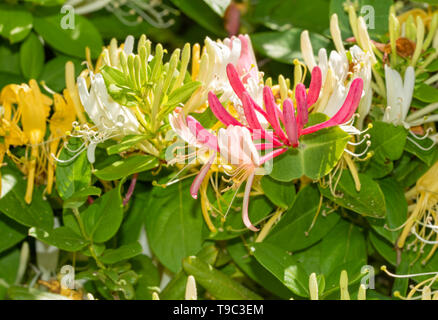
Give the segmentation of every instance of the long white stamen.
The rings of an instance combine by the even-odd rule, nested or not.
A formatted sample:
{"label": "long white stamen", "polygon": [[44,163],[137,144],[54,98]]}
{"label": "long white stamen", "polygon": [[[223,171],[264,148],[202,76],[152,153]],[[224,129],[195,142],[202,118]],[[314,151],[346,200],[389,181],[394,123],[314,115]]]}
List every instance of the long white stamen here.
{"label": "long white stamen", "polygon": [[423,136],[416,135],[413,131],[409,130],[408,132],[415,138],[418,140],[422,140],[426,139],[433,130],[432,128],[428,128],[426,131],[426,134]]}
{"label": "long white stamen", "polygon": [[343,150],[352,156],[358,158],[366,154],[367,154],[369,148],[371,144],[371,142],[369,139],[367,142],[367,146],[364,151],[358,154],[355,153],[347,149],[345,149]]}
{"label": "long white stamen", "polygon": [[423,147],[419,144],[413,139],[411,137],[407,137],[407,141],[408,140],[411,142],[420,149],[424,151],[428,151],[432,149],[436,144],[436,141],[433,141],[431,146],[427,147],[428,148]]}
{"label": "long white stamen", "polygon": [[413,234],[421,241],[424,243],[429,244],[433,244],[431,245],[438,244],[438,241],[431,241],[426,239],[422,237],[416,232],[415,227],[412,227],[411,232]]}
{"label": "long white stamen", "polygon": [[386,266],[382,266],[381,269],[383,271],[387,274],[392,277],[399,278],[408,278],[422,276],[434,276],[438,275],[438,272],[430,272],[413,274],[403,275],[399,275],[392,273],[391,272],[387,270]]}
{"label": "long white stamen", "polygon": [[52,153],[51,154],[52,158],[56,161],[60,163],[68,163],[76,159],[80,154],[88,148],[84,147],[83,146],[82,150],[78,151],[78,153],[77,153],[69,159],[63,160],[62,160],[58,158]]}
{"label": "long white stamen", "polygon": [[361,144],[365,141],[369,139],[371,137],[369,136],[371,135],[367,134],[358,142],[353,142],[349,141],[347,142],[348,144],[353,146],[357,146]]}

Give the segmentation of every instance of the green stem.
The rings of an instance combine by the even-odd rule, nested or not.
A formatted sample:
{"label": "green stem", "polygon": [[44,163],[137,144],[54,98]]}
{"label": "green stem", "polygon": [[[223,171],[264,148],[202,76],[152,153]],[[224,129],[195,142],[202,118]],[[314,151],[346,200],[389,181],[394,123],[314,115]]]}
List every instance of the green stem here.
{"label": "green stem", "polygon": [[102,269],[106,269],[106,268],[103,264],[98,258],[93,246],[93,241],[87,235],[85,231],[85,228],[79,212],[77,208],[73,208],[73,212],[78,223],[83,237],[89,241],[90,241],[89,248],[89,250],[98,267]]}

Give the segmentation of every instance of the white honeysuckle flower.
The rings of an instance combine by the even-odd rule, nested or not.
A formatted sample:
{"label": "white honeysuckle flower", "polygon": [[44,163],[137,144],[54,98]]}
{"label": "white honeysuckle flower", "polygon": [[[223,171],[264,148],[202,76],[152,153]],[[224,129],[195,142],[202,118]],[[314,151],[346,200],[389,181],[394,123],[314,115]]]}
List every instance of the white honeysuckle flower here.
{"label": "white honeysuckle flower", "polygon": [[385,75],[387,99],[387,106],[382,120],[395,125],[401,125],[408,129],[412,137],[409,136],[406,138],[420,149],[425,151],[429,150],[435,146],[437,142],[436,137],[430,137],[431,143],[426,147],[419,144],[416,140],[424,140],[430,136],[431,128],[427,129],[425,135],[419,136],[409,129],[412,127],[420,126],[426,123],[434,122],[438,120],[438,116],[431,113],[438,109],[438,103],[433,103],[423,108],[412,113],[408,116],[412,100],[415,83],[415,71],[413,67],[409,65],[404,74],[404,80],[399,72],[398,72],[387,65],[385,65]]}
{"label": "white honeysuckle flower", "polygon": [[387,65],[385,65],[385,75],[387,98],[387,106],[383,119],[385,122],[392,123],[395,125],[403,125],[406,127],[411,127],[405,121],[410,108],[414,89],[415,79],[415,73],[414,69],[411,65],[406,69],[403,80],[399,72],[398,72]]}
{"label": "white honeysuckle flower", "polygon": [[134,134],[141,134],[140,129],[140,125],[134,114],[130,109],[115,102],[108,94],[102,75],[90,73],[90,91],[88,91],[86,80],[82,77],[78,77],[77,81],[80,99],[87,114],[96,127],[90,129],[87,125],[77,129],[72,135],[83,138],[89,142],[87,153],[88,158],[91,163],[95,161],[94,152],[97,144],[111,138],[120,138],[127,135]]}
{"label": "white honeysuckle flower", "polygon": [[206,84],[207,91],[222,92],[221,101],[226,101],[232,99],[234,92],[228,81],[226,70],[226,66],[230,63],[237,65],[241,52],[241,42],[239,38],[230,39],[226,39],[222,42],[214,41],[207,37],[205,41],[206,51],[209,58],[209,67],[208,65],[209,72],[203,73],[203,77],[198,80]]}
{"label": "white honeysuckle flower", "polygon": [[333,15],[330,24],[330,29],[333,40],[337,49],[330,52],[329,57],[325,48],[320,49],[318,53],[318,63],[316,63],[308,32],[304,31],[301,35],[301,45],[302,55],[306,65],[311,72],[315,66],[319,66],[322,72],[322,80],[323,82],[322,95],[318,104],[316,111],[324,113],[330,117],[336,114],[346,97],[351,82],[356,78],[362,78],[364,81],[364,93],[358,108],[359,118],[357,125],[361,129],[365,117],[368,113],[371,105],[372,95],[371,83],[372,77],[372,69],[373,57],[372,52],[366,52],[356,45],[352,46],[349,50],[345,50],[343,45],[336,15]]}
{"label": "white honeysuckle flower", "polygon": [[[241,100],[237,96],[229,82],[226,69],[227,65],[231,64],[235,66],[244,86],[255,102],[259,105],[263,105],[263,76],[258,69],[254,51],[250,39],[248,35],[240,35],[236,37],[227,38],[222,41],[220,40],[214,41],[207,37],[205,41],[206,54],[208,57],[208,61],[202,69],[202,62],[197,81],[204,83],[203,97],[199,100],[206,101],[208,92],[212,91],[216,94],[220,95],[220,100],[222,103],[231,102],[236,110],[243,118],[244,113]],[[260,113],[256,112],[258,118],[261,124],[265,127],[269,125],[264,117]]]}

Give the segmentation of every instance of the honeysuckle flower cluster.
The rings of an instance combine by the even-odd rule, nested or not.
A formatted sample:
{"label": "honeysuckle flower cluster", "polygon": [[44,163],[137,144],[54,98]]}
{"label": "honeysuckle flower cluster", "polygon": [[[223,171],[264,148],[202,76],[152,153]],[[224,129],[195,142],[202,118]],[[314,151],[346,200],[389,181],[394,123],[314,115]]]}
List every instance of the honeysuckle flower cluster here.
{"label": "honeysuckle flower cluster", "polygon": [[[263,188],[265,176],[282,186],[289,183],[301,190],[311,183],[318,183],[320,202],[308,231],[313,227],[320,212],[344,207],[349,220],[348,210],[361,214],[350,201],[368,199],[361,192],[377,193],[385,210],[392,196],[379,191],[379,184],[392,180],[399,184],[407,202],[407,214],[402,224],[391,230],[386,224],[385,231],[399,232],[391,244],[399,251],[416,252],[424,265],[429,262],[438,248],[437,193],[438,162],[433,154],[438,137],[436,130],[438,102],[424,103],[418,98],[420,85],[436,86],[438,77],[426,68],[438,57],[438,15],[415,10],[399,14],[393,7],[388,15],[388,43],[381,43],[371,37],[363,17],[357,16],[355,7],[349,3],[346,8],[353,37],[343,40],[337,14],[330,18],[330,32],[335,50],[320,48],[315,58],[309,32],[303,31],[300,37],[301,59],[292,60],[294,75],[292,80],[280,75],[276,84],[261,71],[249,35],[238,35],[223,39],[206,38],[203,44],[186,44],[170,53],[160,44],[155,45],[144,35],[137,41],[130,35],[120,46],[114,38],[93,64],[88,54],[82,71],[76,78],[70,62],[66,67],[66,88],[61,95],[42,85],[47,94],[42,93],[36,79],[20,85],[10,84],[0,92],[0,162],[15,164],[27,178],[24,199],[27,204],[32,202],[35,185],[46,185],[45,194],[55,196],[56,166],[72,164],[82,154],[95,182],[106,191],[129,185],[120,206],[128,212],[137,181],[153,180],[153,186],[166,188],[175,182],[190,178],[190,187],[183,191],[197,201],[212,239],[223,231],[231,207],[240,213],[244,229],[230,232],[247,232],[248,238],[261,243],[284,212],[290,209],[289,204],[282,207],[269,197],[275,210],[258,222],[251,212],[252,197],[267,193]],[[94,203],[95,191],[83,188],[73,203],[86,207]],[[436,273],[429,273],[431,277],[421,292],[423,297],[437,297],[431,289],[437,278]],[[309,279],[309,297],[319,299],[317,275],[312,273]],[[187,283],[186,299],[197,299],[195,277],[189,276]],[[339,285],[342,299],[349,299],[347,273],[342,271]],[[56,248],[36,243],[37,253],[59,255]],[[52,290],[57,281],[47,282],[54,270],[46,270],[42,285]],[[418,172],[413,173],[400,166],[402,162],[414,161]],[[90,247],[88,254],[95,259],[97,268],[104,269],[98,255]],[[70,204],[62,210],[71,210],[79,222],[81,218],[78,207]],[[87,13],[105,1],[93,5],[86,1],[80,9]],[[70,138],[81,142],[75,151],[67,145]],[[365,299],[366,289],[361,284],[357,298]],[[74,155],[67,159],[59,156],[64,149]],[[28,234],[38,238],[38,228],[32,227]],[[386,134],[392,130],[401,130],[393,137]],[[326,179],[331,191],[324,193]],[[139,176],[143,171],[150,171],[148,176]],[[401,149],[400,156],[390,148]],[[410,174],[416,174],[415,187]],[[406,298],[412,298],[418,286]],[[366,205],[375,206],[373,198]],[[364,219],[360,223],[375,223]],[[160,298],[156,291],[152,297]]]}

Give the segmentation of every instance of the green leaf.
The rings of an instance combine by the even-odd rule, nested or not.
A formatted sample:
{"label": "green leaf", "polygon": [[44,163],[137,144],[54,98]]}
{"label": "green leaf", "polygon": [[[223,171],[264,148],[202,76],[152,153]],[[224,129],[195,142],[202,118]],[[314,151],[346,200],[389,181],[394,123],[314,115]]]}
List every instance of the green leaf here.
{"label": "green leaf", "polygon": [[107,150],[108,155],[118,154],[119,153],[127,150],[131,148],[137,144],[138,143],[148,138],[147,137],[146,135],[126,135],[120,142],[108,147]]}
{"label": "green leaf", "polygon": [[424,102],[429,103],[434,103],[438,101],[438,89],[435,88],[424,83],[420,83],[415,86],[413,97],[417,99]]}
{"label": "green leaf", "polygon": [[32,14],[23,7],[1,4],[0,7],[0,35],[8,39],[9,39],[10,43],[16,43],[21,41],[27,37],[32,28],[33,24],[33,19]]}
{"label": "green leaf", "polygon": [[203,0],[210,8],[220,16],[223,17],[225,13],[226,9],[227,9],[231,2],[231,0],[219,0],[221,1],[213,0]]}
{"label": "green leaf", "polygon": [[381,163],[385,162],[386,159],[392,160],[396,160],[400,158],[403,152],[406,142],[407,134],[407,130],[402,126],[395,126],[392,124],[381,121],[374,121],[372,129],[369,131],[371,144],[370,149],[374,151],[373,158],[377,161]]}
{"label": "green leaf", "polygon": [[258,295],[232,279],[228,276],[214,268],[209,264],[194,256],[191,256],[183,260],[183,267],[185,272],[190,275],[193,275],[197,283],[198,283],[203,287],[213,296],[217,299],[232,300],[261,300],[262,298]]}
{"label": "green leaf", "polygon": [[369,218],[369,221],[372,222],[372,226],[375,231],[382,236],[393,243],[396,241],[401,230],[393,231],[387,229],[397,229],[406,221],[408,206],[403,188],[392,178],[387,178],[378,182],[385,198],[386,208],[386,215],[384,221],[376,221],[373,219]]}
{"label": "green leaf", "polygon": [[247,249],[242,241],[236,239],[232,243],[227,246],[227,250],[233,260],[243,272],[247,275],[253,280],[271,292],[275,294],[279,297],[283,299],[288,299],[292,297],[292,292],[280,281],[268,271],[261,265],[256,260],[253,255],[250,255]]}
{"label": "green leaf", "polygon": [[[344,151],[350,136],[338,127],[332,127],[323,129],[311,134],[306,135],[301,137],[299,147],[291,149],[276,158],[275,157],[273,169],[270,176],[276,180],[287,182],[301,177],[304,175],[313,180],[319,179],[329,173],[338,162]],[[322,114],[311,114],[309,118],[309,126],[324,121],[328,118]]]}
{"label": "green leaf", "polygon": [[[138,274],[139,278],[137,283],[135,287],[135,300],[152,300],[152,292],[156,291],[153,287],[158,288],[160,284],[160,274],[157,268],[154,264],[151,258],[145,255],[139,255],[129,261],[132,265],[132,269]],[[160,292],[160,298],[162,298],[162,294]]]}
{"label": "green leaf", "polygon": [[[15,46],[0,45],[0,72],[3,73],[10,73],[16,75],[21,76],[19,51],[15,50]],[[15,83],[13,79],[11,79],[11,83]],[[0,84],[0,89],[2,86],[0,82]]]}
{"label": "green leaf", "polygon": [[418,179],[427,171],[429,167],[424,163],[418,159],[406,153],[405,152],[393,172],[393,174],[399,184],[403,187],[409,187],[415,184]]}
{"label": "green leaf", "polygon": [[19,224],[13,220],[7,217],[6,215],[0,214],[0,235],[1,233],[0,242],[0,253],[10,248],[18,243],[24,239],[27,235],[27,228]]}
{"label": "green leaf", "polygon": [[[15,282],[19,268],[20,260],[20,252],[19,248],[14,250],[8,251],[0,254],[0,278],[8,284],[12,286]],[[4,301],[6,294],[7,290],[4,286],[0,285],[0,299]]]}
{"label": "green leaf", "polygon": [[[429,166],[435,163],[438,159],[438,149],[434,147],[434,142],[429,138],[421,140],[416,139],[412,137],[412,138],[407,140],[406,147],[405,145],[405,150],[411,154],[415,155],[417,157],[422,161]],[[421,148],[413,143],[411,139],[414,139],[417,144],[421,146]]]}
{"label": "green leaf", "polygon": [[[251,38],[254,48],[259,52],[275,60],[292,65],[294,59],[301,59],[300,38],[301,33],[303,29],[293,28],[289,30],[280,32],[263,32],[252,34]],[[317,53],[320,48],[326,47],[330,47],[330,41],[326,38],[318,34],[310,34],[310,38],[313,46],[314,53]]]}
{"label": "green leaf", "polygon": [[179,182],[165,188],[157,187],[153,188],[149,205],[145,210],[145,225],[150,247],[161,263],[173,272],[177,272],[181,267],[181,262],[183,258],[197,253],[201,247],[202,243],[202,232],[203,220],[199,201],[194,200],[189,193],[190,180],[187,179],[183,182]]}
{"label": "green leaf", "polygon": [[20,50],[20,59],[21,69],[24,76],[28,79],[37,79],[42,71],[44,64],[45,57],[44,48],[41,42],[35,34],[31,33],[27,38],[21,45]]}
{"label": "green leaf", "polygon": [[271,202],[280,207],[285,209],[289,208],[295,199],[296,193],[295,188],[295,184],[291,182],[285,182],[277,181],[268,176],[263,176],[261,180],[261,185],[265,194]]}
{"label": "green leaf", "polygon": [[[20,75],[4,72],[0,72],[0,89],[1,89],[5,86],[11,83],[21,83],[25,82],[25,79]],[[19,69],[20,68],[16,69],[19,70]]]}
{"label": "green leaf", "polygon": [[84,223],[85,231],[86,233],[93,241],[98,243],[107,241],[115,235],[121,224],[123,217],[123,206],[119,188],[115,188],[107,192],[101,197],[88,207],[85,211],[81,213],[81,217]]}
{"label": "green leaf", "polygon": [[175,0],[171,0],[172,3],[182,11],[182,12],[195,21],[204,28],[215,34],[219,36],[227,36],[223,27],[223,22],[221,18],[203,1],[197,1]]}
{"label": "green leaf", "polygon": [[76,192],[70,197],[66,200],[64,201],[63,206],[64,208],[68,208],[72,209],[74,208],[78,208],[84,204],[88,197],[92,195],[96,196],[100,196],[102,190],[96,187],[92,186],[90,187],[86,187]]}
{"label": "green leaf", "polygon": [[308,278],[312,272],[324,277],[325,282],[320,278],[319,286],[323,287],[323,281],[325,284],[325,291],[319,290],[321,296],[328,295],[339,289],[339,277],[342,270],[346,270],[349,276],[349,283],[352,283],[360,279],[362,266],[366,264],[366,260],[367,256],[364,237],[359,228],[341,219],[338,224],[317,244],[306,250],[297,253],[291,256],[285,251],[277,247],[267,243],[258,243],[254,245],[255,250],[254,254],[258,261],[263,265],[297,294],[304,297],[308,296]]}
{"label": "green leaf", "polygon": [[[216,217],[212,217],[212,223],[216,226],[217,232],[208,234],[207,237],[216,240],[225,240],[234,238],[244,233],[249,231],[242,221],[242,213],[241,198],[235,198],[231,206],[230,205],[230,201],[232,201],[236,191],[234,190],[230,190],[222,196],[220,208],[222,208],[222,214],[217,215]],[[263,220],[273,211],[274,207],[270,201],[265,196],[259,196],[250,198],[248,212],[250,220],[254,225],[258,225]],[[224,218],[225,213],[228,209],[228,207],[230,207],[228,215]],[[213,204],[218,208],[217,201]]]}
{"label": "green leaf", "polygon": [[[188,277],[184,270],[180,270],[170,281],[166,286],[160,293],[160,298],[164,300],[185,300],[185,293],[187,282]],[[206,263],[214,266],[218,256],[218,248],[211,244],[207,244],[195,255],[200,259]]]}
{"label": "green leaf", "polygon": [[349,283],[355,282],[362,276],[361,269],[367,262],[367,254],[364,235],[358,227],[341,219],[340,221],[319,244],[294,256],[296,261],[300,263],[309,275],[313,272],[324,275],[326,286],[325,294],[327,295],[336,290],[339,286],[339,278],[342,270],[346,270],[349,277]]}
{"label": "green leaf", "polygon": [[394,162],[390,160],[379,160],[378,161],[379,157],[371,157],[370,161],[365,165],[364,166],[365,170],[364,171],[365,174],[374,179],[378,179],[382,178],[386,176],[392,172],[394,168]]}
{"label": "green leaf", "polygon": [[82,69],[81,60],[61,55],[52,59],[45,64],[40,76],[40,80],[44,81],[48,87],[56,92],[60,92],[66,87],[65,80],[65,66],[68,61],[72,61],[74,63],[75,71],[75,77],[77,77]]}
{"label": "green leaf", "polygon": [[187,83],[175,90],[169,95],[168,100],[164,105],[164,106],[168,107],[170,106],[174,106],[181,103],[185,103],[192,95],[201,85],[203,83],[196,81],[192,81]]}
{"label": "green leaf", "polygon": [[284,250],[268,243],[257,243],[252,246],[254,255],[258,262],[262,265],[288,288],[298,296],[307,297],[309,296],[308,283],[308,275],[304,269]]}
{"label": "green leaf", "polygon": [[93,174],[100,179],[105,180],[117,180],[135,173],[150,170],[158,166],[158,159],[152,156],[146,155],[134,155],[134,156],[114,162],[110,165],[102,169],[94,171]]}
{"label": "green leaf", "polygon": [[51,230],[54,222],[52,210],[48,202],[43,197],[42,188],[38,187],[33,190],[33,195],[31,204],[28,205],[24,200],[24,196],[26,191],[27,186],[26,181],[22,179],[22,174],[17,170],[13,164],[8,163],[8,165],[1,168],[2,173],[1,180],[0,212],[4,213],[10,218],[26,226],[31,227],[33,226]]}
{"label": "green leaf", "polygon": [[8,296],[13,300],[72,300],[67,297],[62,295],[49,292],[43,291],[33,288],[29,288],[16,285],[12,285],[8,290]]}
{"label": "green leaf", "polygon": [[24,0],[25,2],[29,2],[43,6],[55,6],[64,4],[66,2],[63,0]]}
{"label": "green leaf", "polygon": [[322,32],[329,26],[329,18],[328,14],[329,6],[329,2],[325,0],[316,0],[312,1],[302,0],[291,0],[287,1],[279,0],[273,0],[269,1],[259,1],[255,7],[254,19],[258,22],[264,23],[267,27],[277,30],[284,30],[295,27],[311,30],[309,31]]}
{"label": "green leaf", "polygon": [[363,174],[359,174],[359,178],[361,185],[360,193],[356,191],[354,181],[349,170],[344,170],[337,186],[336,190],[337,196],[334,197],[329,187],[319,187],[321,193],[327,198],[339,205],[365,216],[376,218],[384,218],[386,214],[385,199],[382,191],[377,183],[367,175]]}
{"label": "green leaf", "polygon": [[298,251],[310,246],[318,241],[328,233],[339,221],[339,215],[335,213],[330,213],[327,217],[324,213],[329,211],[324,205],[321,207],[318,216],[316,218],[320,202],[320,195],[317,189],[312,186],[308,186],[299,191],[295,201],[288,211],[284,213],[280,220],[273,228],[264,241],[272,244],[289,251]]}
{"label": "green leaf", "polygon": [[48,231],[41,229],[32,227],[29,231],[29,235],[36,238],[41,241],[45,243],[56,247],[62,250],[70,252],[75,252],[80,250],[85,247],[88,243],[88,241],[68,227],[63,226],[52,230]]}
{"label": "green leaf", "polygon": [[144,229],[144,221],[145,219],[144,210],[148,205],[152,188],[146,189],[143,184],[136,184],[135,192],[129,202],[129,210],[125,213],[125,217],[118,234],[117,237],[119,244],[127,244],[131,243],[135,241],[141,237],[142,229]]}
{"label": "green leaf", "polygon": [[102,263],[107,264],[112,264],[138,256],[142,251],[142,247],[138,241],[127,245],[123,245],[115,249],[109,249],[104,251],[103,255],[99,258]]}
{"label": "green leaf", "polygon": [[[56,187],[61,198],[65,200],[71,197],[76,192],[89,186],[91,182],[91,169],[87,157],[86,152],[83,152],[73,160],[65,163],[58,162],[56,168]],[[78,138],[70,138],[67,146],[62,149],[59,159],[65,161],[70,159],[75,156],[77,151],[82,145],[82,141]],[[70,150],[76,150],[76,152],[68,151]]]}
{"label": "green leaf", "polygon": [[209,128],[211,127],[219,121],[211,110],[211,108],[206,108],[204,112],[200,113],[194,113],[190,115],[194,117],[194,118],[202,124],[204,128]]}
{"label": "green leaf", "polygon": [[65,16],[61,14],[54,14],[56,15],[41,17],[35,17],[34,25],[35,29],[43,38],[47,43],[55,49],[67,55],[73,56],[81,59],[85,58],[85,48],[89,47],[91,55],[91,58],[95,59],[100,55],[103,44],[102,39],[98,31],[93,24],[83,17],[78,15],[74,15],[74,29],[62,28]]}

